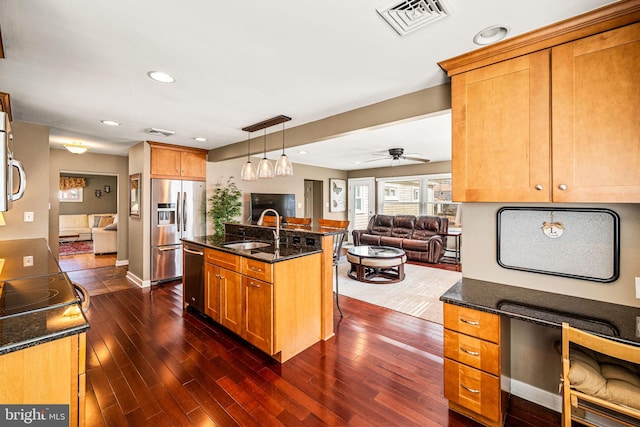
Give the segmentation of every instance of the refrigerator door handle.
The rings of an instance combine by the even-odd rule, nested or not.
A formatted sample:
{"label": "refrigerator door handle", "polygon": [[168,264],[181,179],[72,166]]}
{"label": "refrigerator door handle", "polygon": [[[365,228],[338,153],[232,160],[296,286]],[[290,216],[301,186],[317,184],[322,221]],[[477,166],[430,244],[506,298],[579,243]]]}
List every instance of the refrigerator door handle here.
{"label": "refrigerator door handle", "polygon": [[177,192],[176,206],[177,214],[177,228],[178,234],[180,231],[180,225],[182,221],[181,218],[182,218],[181,213],[180,200],[181,202],[181,192]]}
{"label": "refrigerator door handle", "polygon": [[179,247],[175,246],[166,246],[164,247],[158,247],[158,251],[162,252],[167,251],[173,251],[179,249]]}
{"label": "refrigerator door handle", "polygon": [[187,222],[187,196],[186,192],[183,192],[183,210],[182,208],[183,214],[183,231],[186,232]]}

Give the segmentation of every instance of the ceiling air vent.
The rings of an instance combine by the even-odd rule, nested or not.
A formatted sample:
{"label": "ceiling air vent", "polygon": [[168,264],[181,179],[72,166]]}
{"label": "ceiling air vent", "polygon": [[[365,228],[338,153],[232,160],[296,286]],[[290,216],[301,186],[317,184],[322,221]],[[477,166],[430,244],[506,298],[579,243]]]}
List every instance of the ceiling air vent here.
{"label": "ceiling air vent", "polygon": [[442,0],[405,0],[400,2],[395,2],[389,6],[384,8],[378,8],[377,11],[394,29],[399,35],[403,36],[428,24],[449,16],[449,13]]}
{"label": "ceiling air vent", "polygon": [[155,128],[150,128],[145,130],[146,133],[154,135],[161,135],[166,137],[171,136],[175,134],[175,132],[170,130],[166,130]]}

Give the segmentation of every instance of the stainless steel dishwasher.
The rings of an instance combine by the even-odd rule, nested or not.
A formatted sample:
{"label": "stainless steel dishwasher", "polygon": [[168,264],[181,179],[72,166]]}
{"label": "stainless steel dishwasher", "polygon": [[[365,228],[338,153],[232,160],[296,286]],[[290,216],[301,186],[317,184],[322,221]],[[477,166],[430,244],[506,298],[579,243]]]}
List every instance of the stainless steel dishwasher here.
{"label": "stainless steel dishwasher", "polygon": [[183,257],[184,261],[183,270],[183,283],[184,303],[204,314],[204,247],[189,243],[185,243],[183,249]]}

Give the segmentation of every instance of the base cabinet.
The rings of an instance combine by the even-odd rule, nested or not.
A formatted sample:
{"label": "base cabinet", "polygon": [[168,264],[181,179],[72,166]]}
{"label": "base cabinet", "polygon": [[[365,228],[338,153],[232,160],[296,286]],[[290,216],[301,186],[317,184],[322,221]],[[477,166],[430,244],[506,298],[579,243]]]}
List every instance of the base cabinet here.
{"label": "base cabinet", "polygon": [[205,294],[206,306],[205,313],[212,319],[279,361],[284,362],[301,351],[321,340],[321,319],[322,307],[320,270],[321,254],[314,254],[277,262],[273,264],[213,249],[207,248],[205,252]]}
{"label": "base cabinet", "polygon": [[445,329],[444,352],[444,395],[449,401],[450,408],[488,426],[502,426],[508,402],[508,390],[502,391],[501,378],[504,373],[501,352],[502,335],[506,332],[501,326],[501,319],[499,315],[479,311],[450,304],[444,304],[444,325]]}
{"label": "base cabinet", "polygon": [[69,404],[69,426],[84,426],[85,376],[86,354],[86,333],[76,335],[62,338],[0,356],[0,403],[5,404]]}

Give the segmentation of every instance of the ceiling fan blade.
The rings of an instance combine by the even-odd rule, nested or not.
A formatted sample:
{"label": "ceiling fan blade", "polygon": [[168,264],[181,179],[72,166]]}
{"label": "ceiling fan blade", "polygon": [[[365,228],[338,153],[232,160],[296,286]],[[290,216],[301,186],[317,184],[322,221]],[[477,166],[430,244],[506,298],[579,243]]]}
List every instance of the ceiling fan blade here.
{"label": "ceiling fan blade", "polygon": [[413,157],[402,156],[403,159],[408,160],[420,162],[423,162],[426,163],[431,161],[428,159]]}
{"label": "ceiling fan blade", "polygon": [[364,163],[379,161],[389,159],[391,159],[391,157],[387,156],[386,157],[377,159],[373,159],[364,161],[361,162]]}

